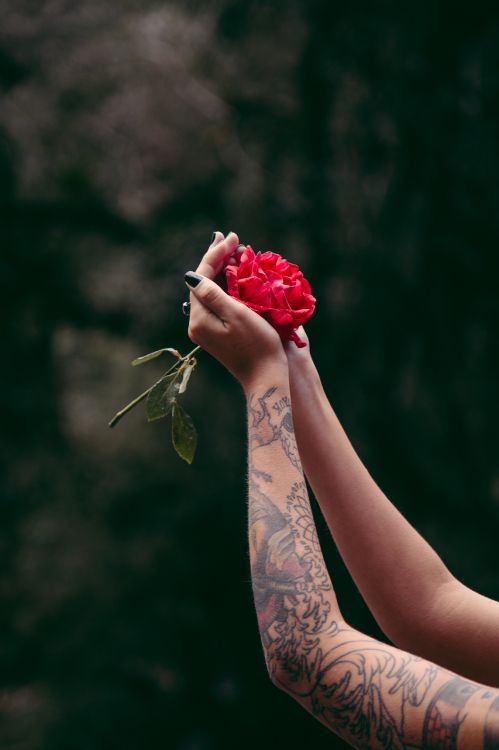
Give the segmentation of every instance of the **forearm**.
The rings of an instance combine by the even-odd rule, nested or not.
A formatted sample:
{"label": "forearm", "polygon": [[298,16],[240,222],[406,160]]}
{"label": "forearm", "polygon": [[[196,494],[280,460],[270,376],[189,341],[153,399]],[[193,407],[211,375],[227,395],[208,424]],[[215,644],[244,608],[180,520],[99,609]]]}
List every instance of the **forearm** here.
{"label": "forearm", "polygon": [[[260,633],[270,676],[276,685],[288,693],[320,721],[356,748],[428,748],[437,746],[444,735],[453,749],[459,731],[462,750],[480,750],[485,736],[488,741],[497,739],[495,704],[499,694],[466,681],[427,661],[370,638],[347,625],[342,618],[321,553],[294,438],[287,378],[279,373],[270,372],[248,389],[249,541],[252,580]],[[471,705],[471,699],[475,702],[464,723],[460,710]]]}
{"label": "forearm", "polygon": [[248,415],[248,481],[250,562],[254,597],[261,638],[270,675],[275,682],[287,681],[291,677],[298,683],[310,676],[304,662],[311,655],[310,650],[318,635],[336,632],[343,622],[329,576],[322,556],[311,511],[294,434],[287,372],[269,369],[257,380],[247,385],[246,391]]}
{"label": "forearm", "polygon": [[[441,645],[438,641],[439,623],[445,623],[447,595],[457,583],[435,552],[390,502],[374,481],[356,453],[328,401],[312,361],[299,367],[291,367],[291,391],[297,442],[304,469],[337,545],[348,568],[380,626],[397,645],[421,652],[433,659],[442,658]],[[432,631],[432,643],[426,643],[426,633]]]}
{"label": "forearm", "polygon": [[[344,623],[323,560],[308,499],[294,433],[286,359],[277,333],[260,317],[225,294],[212,280],[201,275],[203,271],[216,276],[229,250],[237,244],[238,236],[230,235],[226,240],[212,243],[196,273],[188,272],[185,279],[191,290],[191,314],[188,333],[192,340],[218,358],[244,387],[248,398],[249,486],[249,534],[252,581],[262,641],[272,679],[330,728],[358,748],[455,747],[459,732],[459,750],[498,746],[497,721],[499,694],[465,682],[430,663],[364,636]],[[478,714],[478,721],[470,725],[469,720]]]}

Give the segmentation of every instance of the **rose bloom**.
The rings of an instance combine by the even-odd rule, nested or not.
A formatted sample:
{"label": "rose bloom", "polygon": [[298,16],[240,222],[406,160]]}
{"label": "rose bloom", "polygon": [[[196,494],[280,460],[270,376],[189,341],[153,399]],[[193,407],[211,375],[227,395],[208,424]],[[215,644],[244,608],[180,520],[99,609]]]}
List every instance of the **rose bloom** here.
{"label": "rose bloom", "polygon": [[225,270],[229,295],[239,300],[251,309],[263,316],[278,332],[282,339],[294,341],[299,348],[307,345],[296,334],[296,328],[305,323],[314,312],[316,299],[312,296],[310,285],[297,265],[289,262],[277,253],[269,252],[254,252],[250,245],[238,250],[233,256],[236,262],[226,266]]}

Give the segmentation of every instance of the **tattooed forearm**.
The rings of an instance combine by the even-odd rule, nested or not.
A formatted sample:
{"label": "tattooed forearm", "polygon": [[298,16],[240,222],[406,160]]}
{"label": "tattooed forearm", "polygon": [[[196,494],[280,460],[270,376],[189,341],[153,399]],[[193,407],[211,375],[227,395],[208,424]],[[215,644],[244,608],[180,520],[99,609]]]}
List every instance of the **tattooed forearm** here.
{"label": "tattooed forearm", "polygon": [[332,588],[322,557],[314,525],[295,441],[289,397],[278,393],[277,388],[271,387],[260,396],[255,394],[248,399],[249,435],[249,531],[253,589],[261,637],[264,645],[269,670],[273,676],[283,669],[298,679],[304,665],[303,661],[317,645],[318,634],[322,632],[334,632],[337,628],[330,599]]}
{"label": "tattooed forearm", "polygon": [[[342,619],[321,551],[295,441],[289,395],[275,386],[260,394],[253,394],[248,401],[249,457],[249,533],[252,583],[259,627],[269,672],[275,682],[299,701],[321,721],[357,748],[461,750],[499,750],[499,694],[454,676],[437,666],[368,637],[349,627]],[[470,723],[481,709],[481,722]]]}
{"label": "tattooed forearm", "polygon": [[284,396],[279,399],[272,405],[272,409],[279,415],[284,411],[289,411],[291,408],[291,402],[289,396]]}
{"label": "tattooed forearm", "polygon": [[319,541],[315,524],[312,514],[305,482],[303,480],[293,483],[290,492],[287,496],[287,501],[286,505],[289,521],[295,528],[295,533],[302,539],[304,548],[308,553],[322,557]]}
{"label": "tattooed forearm", "polygon": [[286,456],[297,471],[302,472],[295,436],[291,412],[291,403],[288,396],[275,397],[277,389],[274,385],[261,396],[251,395],[248,401],[249,425],[249,433],[250,443],[253,448],[261,448],[276,443],[280,443]]}

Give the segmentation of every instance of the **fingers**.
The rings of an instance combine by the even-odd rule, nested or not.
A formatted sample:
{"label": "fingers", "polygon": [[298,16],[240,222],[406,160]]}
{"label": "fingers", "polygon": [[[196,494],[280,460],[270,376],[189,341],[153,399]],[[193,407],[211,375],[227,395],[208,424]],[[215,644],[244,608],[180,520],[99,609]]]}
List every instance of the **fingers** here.
{"label": "fingers", "polygon": [[[198,273],[188,272],[185,276],[186,283],[191,293],[191,299],[195,300],[203,307],[207,309],[222,321],[228,321],[240,312],[241,306],[239,302],[233,299],[228,295],[215,283],[210,279],[201,275]],[[199,305],[194,305],[191,309],[191,323],[193,323],[193,314],[203,314],[206,310],[199,310]]]}
{"label": "fingers", "polygon": [[218,230],[214,232],[212,236],[212,240],[209,247],[211,248],[213,246],[217,244],[225,238],[223,233]]}
{"label": "fingers", "polygon": [[213,234],[213,239],[194,274],[186,274],[186,282],[191,293],[190,298],[191,302],[190,309],[189,336],[193,341],[209,332],[214,333],[220,326],[225,327],[226,321],[240,312],[240,304],[225,294],[219,286],[212,281],[221,274],[225,264],[230,261],[239,244],[238,235],[231,231],[225,238],[222,232],[217,231]]}
{"label": "fingers", "polygon": [[210,279],[215,279],[217,275],[221,273],[225,262],[235,251],[239,243],[238,235],[231,231],[226,237],[220,232],[215,232],[215,237],[212,243],[203,257],[195,272]]}

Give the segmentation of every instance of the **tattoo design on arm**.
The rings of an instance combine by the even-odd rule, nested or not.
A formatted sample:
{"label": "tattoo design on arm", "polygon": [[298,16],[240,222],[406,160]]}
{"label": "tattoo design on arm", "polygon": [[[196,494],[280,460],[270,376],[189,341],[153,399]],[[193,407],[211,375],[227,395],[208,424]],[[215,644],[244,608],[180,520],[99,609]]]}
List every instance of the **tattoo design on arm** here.
{"label": "tattoo design on arm", "polygon": [[323,565],[306,549],[303,554],[297,547],[298,532],[293,529],[285,516],[255,484],[250,483],[252,498],[250,505],[250,543],[253,554],[252,575],[254,596],[261,638],[266,654],[269,671],[273,676],[279,667],[298,680],[307,666],[307,657],[317,648],[318,634],[327,631],[333,633],[337,628],[336,623],[330,619],[331,605],[325,594],[331,592],[331,584]]}
{"label": "tattoo design on arm", "polygon": [[274,682],[298,700],[322,722],[357,748],[386,748],[392,750],[460,750],[458,737],[465,719],[467,702],[481,689],[484,701],[492,704],[482,722],[483,743],[477,743],[477,750],[499,749],[499,700],[497,691],[488,691],[466,680],[454,676],[437,666],[368,637],[346,626],[340,618],[332,585],[323,559],[295,441],[289,396],[278,395],[274,386],[260,396],[252,395],[248,404],[249,444],[249,530],[252,581],[259,628],[269,672]]}
{"label": "tattoo design on arm", "polygon": [[[299,682],[310,672],[309,656],[317,647],[319,633],[336,631],[338,626],[331,616],[331,603],[329,599],[332,588],[322,557],[308,500],[295,438],[289,397],[276,398],[275,393],[277,389],[273,386],[259,397],[250,397],[248,405],[249,427],[249,532],[252,557],[252,580],[259,627],[270,674],[274,676],[282,669]],[[261,450],[273,445],[282,450],[290,464],[289,472],[294,479],[281,510],[270,498],[267,487],[274,482],[274,475],[257,467]]]}
{"label": "tattoo design on arm", "polygon": [[[291,403],[288,396],[281,397],[269,405],[270,400],[278,388],[272,386],[260,397],[252,396],[248,402],[248,408],[250,423],[250,440],[256,441],[256,447],[261,447],[272,444],[276,441],[280,442],[285,453],[294,468],[301,474],[302,470],[295,437],[291,411]],[[273,416],[277,414],[277,419]]]}
{"label": "tattoo design on arm", "polygon": [[462,712],[468,700],[479,688],[457,676],[441,688],[432,699],[426,712],[423,733],[424,741],[423,745],[424,749],[437,748],[457,748],[457,734],[463,718]]}
{"label": "tattoo design on arm", "polygon": [[484,750],[497,750],[499,747],[499,697],[495,697],[488,710],[486,717],[484,731],[484,741],[483,746]]}
{"label": "tattoo design on arm", "polygon": [[[485,688],[460,677],[456,676],[445,683],[436,693],[430,702],[426,712],[423,731],[423,741],[421,747],[425,750],[458,750],[463,743],[463,735],[475,736],[476,747],[485,750],[497,750],[499,746],[499,698],[496,690]],[[470,729],[467,728],[467,722],[472,716],[473,711],[478,718],[471,723]]]}

